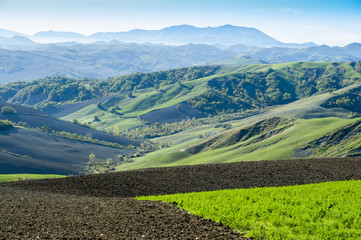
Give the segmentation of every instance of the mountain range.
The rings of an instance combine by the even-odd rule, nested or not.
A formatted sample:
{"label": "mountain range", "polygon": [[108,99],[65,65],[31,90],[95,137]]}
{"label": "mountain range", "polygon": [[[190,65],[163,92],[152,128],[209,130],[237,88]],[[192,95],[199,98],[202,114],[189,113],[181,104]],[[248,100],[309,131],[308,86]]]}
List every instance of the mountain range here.
{"label": "mountain range", "polygon": [[[317,45],[313,43],[295,44],[281,42],[254,28],[242,27],[230,25],[226,25],[217,27],[210,27],[200,28],[189,25],[179,25],[165,28],[158,30],[147,30],[139,29],[123,32],[99,32],[86,36],[75,32],[45,31],[38,32],[33,35],[28,37],[36,42],[69,42],[71,41],[87,43],[99,41],[110,41],[115,40],[124,42],[143,43],[165,44],[168,45],[183,45],[191,43],[195,44],[224,45],[226,46],[240,44],[249,46],[270,47],[293,47],[300,48],[313,46]],[[0,36],[6,37],[21,36],[26,36],[23,34],[0,29]]]}
{"label": "mountain range", "polygon": [[95,33],[89,36],[71,32],[43,31],[30,36],[7,30],[0,30],[0,84],[15,81],[28,81],[40,78],[56,76],[63,76],[77,78],[105,78],[139,72],[150,72],[191,66],[215,64],[220,65],[242,65],[262,63],[280,63],[296,61],[304,61],[317,62],[321,61],[334,62],[361,61],[361,44],[353,43],[343,47],[333,47],[311,43],[297,44],[283,43],[254,28],[239,27],[230,25],[215,27],[200,28],[188,25],[181,25],[168,27],[160,30],[144,30],[138,29],[126,32],[117,32]]}
{"label": "mountain range", "polygon": [[361,44],[355,43],[342,47],[330,47],[325,45],[306,48],[293,48],[275,47],[269,48],[253,47],[242,45],[236,45],[225,47],[218,47],[213,45],[197,44],[190,44],[179,46],[173,46],[157,44],[147,44],[125,43],[114,41],[88,44],[74,43],[39,44],[30,42],[22,37],[11,37],[12,47],[21,48],[23,50],[5,49],[0,49],[0,84],[15,81],[28,81],[46,77],[59,76],[78,78],[105,78],[139,72],[149,72],[200,65],[244,65],[262,63],[280,63],[296,61],[322,62],[353,62],[361,60]]}

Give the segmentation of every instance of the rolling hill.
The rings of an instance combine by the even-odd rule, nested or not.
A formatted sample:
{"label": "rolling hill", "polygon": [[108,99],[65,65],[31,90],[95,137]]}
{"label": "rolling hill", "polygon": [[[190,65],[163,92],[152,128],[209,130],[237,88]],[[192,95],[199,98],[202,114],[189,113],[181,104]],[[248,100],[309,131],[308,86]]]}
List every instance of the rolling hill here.
{"label": "rolling hill", "polygon": [[[129,144],[140,146],[140,143],[128,140],[132,139],[142,142],[137,153],[132,156],[130,161],[121,162],[116,169],[123,170],[140,168],[258,160],[271,160],[321,156],[328,157],[358,156],[360,147],[357,141],[360,111],[358,106],[360,102],[359,96],[361,75],[360,62],[341,63],[333,62],[294,62],[279,64],[259,64],[243,66],[209,66],[186,68],[149,73],[140,73],[103,80],[78,80],[64,77],[42,79],[37,81],[12,83],[1,86],[0,97],[5,102],[36,106],[75,124],[59,120],[39,112],[28,114],[1,114],[2,118],[17,122],[25,121],[34,127],[48,126],[52,130],[73,132],[84,136],[91,134],[92,138],[123,145]],[[82,126],[83,124],[110,132],[118,136],[111,135]],[[326,149],[318,144],[326,139]],[[350,128],[357,129],[350,132]]]}
{"label": "rolling hill", "polygon": [[17,110],[15,114],[4,113],[0,113],[0,119],[7,120],[16,123],[22,123],[26,126],[32,128],[40,128],[44,126],[44,125],[48,127],[50,132],[53,131],[60,132],[64,131],[69,133],[73,133],[84,136],[91,136],[92,138],[108,142],[118,143],[118,144],[126,146],[127,145],[134,145],[138,147],[139,143],[124,138],[111,135],[104,132],[98,131],[88,127],[55,118],[33,109],[27,107],[21,106],[5,103],[0,103],[0,109],[4,106],[10,106]]}
{"label": "rolling hill", "polygon": [[[110,158],[115,162],[119,162],[119,156],[127,155],[135,153],[135,146],[140,146],[139,142],[101,132],[82,125],[68,122],[49,116],[42,112],[31,108],[12,104],[0,103],[0,107],[2,111],[0,115],[0,124],[3,119],[9,121],[17,127],[10,127],[13,125],[6,124],[0,130],[0,174],[28,173],[37,174],[84,174],[87,170],[85,169],[90,159],[90,154],[95,154],[97,161],[105,161]],[[13,110],[8,112],[4,111],[5,108]]]}
{"label": "rolling hill", "polygon": [[0,131],[0,174],[26,173],[43,174],[60,174],[65,175],[72,174],[76,175],[85,173],[85,164],[89,161],[89,155],[92,153],[99,158],[105,161],[107,158],[111,158],[117,162],[119,154],[125,155],[134,153],[134,150],[130,150],[115,148],[73,140],[58,137],[33,130],[18,128],[14,128],[9,130]]}

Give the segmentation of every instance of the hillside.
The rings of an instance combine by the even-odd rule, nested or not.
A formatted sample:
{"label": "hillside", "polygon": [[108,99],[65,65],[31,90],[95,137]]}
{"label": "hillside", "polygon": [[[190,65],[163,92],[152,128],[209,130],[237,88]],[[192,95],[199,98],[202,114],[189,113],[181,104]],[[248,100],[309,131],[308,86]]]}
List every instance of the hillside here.
{"label": "hillside", "polygon": [[[77,122],[72,123],[57,119],[37,110],[27,107],[4,103],[0,103],[0,107],[1,111],[0,116],[0,174],[28,173],[43,174],[82,174],[91,170],[86,169],[87,164],[101,165],[107,161],[108,165],[104,168],[108,170],[114,167],[114,164],[124,160],[123,156],[129,155],[135,153],[136,146],[140,146],[139,142],[112,135],[92,129]],[[90,154],[95,154],[93,159],[94,163],[90,163],[91,158]]]}
{"label": "hillside", "polygon": [[[277,125],[265,132],[255,130],[264,123],[271,121],[276,122],[277,118],[254,123],[246,124],[247,119],[239,120],[244,122],[239,128],[232,129],[211,137],[203,139],[197,139],[197,135],[170,148],[162,149],[137,158],[133,158],[134,162],[119,165],[117,170],[124,170],[153,167],[173,166],[216,163],[236,162],[241,161],[274,160],[318,156],[318,149],[316,146],[307,148],[309,145],[313,146],[312,142],[323,138],[337,129],[347,128],[348,124],[358,123],[358,119],[323,118],[319,119],[299,120],[295,121],[284,119],[283,124]],[[319,156],[336,157],[343,157],[349,155],[358,156],[360,144],[357,142],[348,141],[347,136],[340,137],[332,146],[334,155],[325,154]],[[184,133],[174,134],[173,139],[181,138]],[[158,141],[170,141],[163,138]],[[255,132],[249,132],[251,128]]]}
{"label": "hillside", "polygon": [[[169,122],[166,112],[179,106],[185,106],[194,114],[186,115],[181,112],[175,112],[177,121],[200,116],[216,116],[221,113],[226,114],[259,110],[278,105],[291,103],[297,100],[338,90],[358,82],[361,77],[360,63],[310,63],[297,62],[284,64],[261,64],[245,66],[226,66],[220,67],[214,66],[186,68],[150,73],[140,73],[112,78],[105,81],[99,80],[78,80],[66,78],[51,78],[25,83],[11,83],[0,87],[0,99],[9,102],[34,106],[71,121],[76,118],[81,122],[85,122],[110,131],[115,126],[122,130],[143,125],[140,120],[147,120],[142,115],[163,109],[158,120],[162,122]],[[74,106],[73,110],[68,110],[70,106]],[[96,105],[99,101],[103,106]],[[341,116],[346,114],[339,111]],[[323,109],[320,113],[327,110]],[[61,113],[67,111],[67,114]]]}
{"label": "hillside", "polygon": [[89,156],[92,152],[97,157],[104,161],[109,158],[118,161],[119,154],[126,155],[134,152],[133,150],[129,150],[109,147],[95,144],[58,137],[41,132],[27,129],[17,128],[0,131],[0,174],[26,173],[47,174],[60,174],[64,175],[73,174],[83,174],[85,171],[85,165],[89,160]]}
{"label": "hillside", "polygon": [[[17,81],[29,81],[40,78],[58,76],[78,78],[105,78],[141,72],[152,72],[184,67],[215,64],[238,65],[245,65],[261,63],[282,63],[295,61],[314,62],[355,62],[361,60],[361,45],[357,43],[350,44],[344,47],[316,46],[312,44],[289,44],[281,43],[269,37],[258,36],[264,34],[255,29],[240,29],[239,33],[234,35],[242,35],[244,31],[251,31],[246,36],[226,37],[233,34],[235,26],[225,26],[210,37],[204,37],[205,42],[214,38],[218,40],[223,39],[221,43],[214,45],[210,44],[192,43],[191,39],[186,40],[187,43],[179,45],[165,45],[157,43],[133,43],[114,40],[97,42],[88,42],[87,38],[81,37],[74,39],[84,41],[84,43],[72,42],[64,42],[48,44],[41,44],[24,37],[17,36],[11,37],[0,37],[0,51],[1,55],[0,72],[0,84]],[[57,35],[61,36],[75,33],[64,33],[48,32],[43,34]],[[186,36],[181,33],[170,33],[179,40]],[[257,42],[263,42],[267,47],[253,46]],[[118,33],[104,33],[104,35],[116,36]],[[229,46],[222,45],[233,41],[235,45]],[[141,38],[135,37],[134,41],[142,41]],[[166,39],[160,34],[159,39]],[[155,37],[154,33],[148,36]],[[243,40],[248,42],[242,44]],[[47,37],[43,39],[53,39]]]}
{"label": "hillside", "polygon": [[133,145],[137,146],[139,143],[124,138],[111,135],[107,134],[107,133],[95,130],[89,127],[78,124],[76,124],[66,121],[60,120],[33,109],[27,107],[4,103],[0,103],[0,109],[4,106],[10,106],[15,109],[16,113],[0,113],[0,119],[8,120],[12,122],[17,123],[26,127],[32,128],[36,128],[40,129],[41,127],[46,126],[49,128],[49,132],[55,131],[58,132],[62,132],[64,131],[69,133],[76,134],[84,136],[90,136],[94,139],[102,140],[103,141],[117,143],[121,145]]}
{"label": "hillside", "polygon": [[[44,124],[56,132],[65,131],[114,144],[140,146],[137,153],[117,167],[118,170],[166,166],[239,161],[283,159],[318,156],[327,157],[359,156],[357,140],[351,144],[348,138],[357,139],[358,131],[329,145],[330,149],[323,150],[323,155],[316,147],[311,149],[307,148],[312,142],[327,136],[337,129],[356,122],[360,113],[358,109],[361,72],[360,62],[342,63],[322,63],[294,62],[285,64],[259,64],[244,66],[209,66],[186,68],[149,73],[139,73],[102,80],[87,79],[81,80],[61,77],[41,79],[31,82],[10,83],[0,87],[0,98],[8,102],[33,106],[58,116],[67,121],[62,121],[39,112],[30,114],[1,114],[2,119],[8,119],[14,122],[25,122],[32,127],[42,128]],[[91,129],[95,128],[109,132],[113,135]],[[309,132],[306,136],[303,131]]]}

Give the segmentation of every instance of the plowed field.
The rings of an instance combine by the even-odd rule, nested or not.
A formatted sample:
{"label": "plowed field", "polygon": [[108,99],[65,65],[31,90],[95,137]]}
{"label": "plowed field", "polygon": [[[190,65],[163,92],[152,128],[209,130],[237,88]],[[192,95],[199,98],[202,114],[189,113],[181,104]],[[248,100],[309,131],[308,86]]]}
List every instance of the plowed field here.
{"label": "plowed field", "polygon": [[348,159],[319,159],[249,162],[150,169],[61,179],[33,180],[12,183],[0,184],[0,239],[67,239],[238,239],[242,238],[227,227],[214,222],[190,215],[169,205],[159,202],[137,201],[129,197],[144,195],[152,195],[223,189],[292,185],[341,180],[361,179],[361,158]]}

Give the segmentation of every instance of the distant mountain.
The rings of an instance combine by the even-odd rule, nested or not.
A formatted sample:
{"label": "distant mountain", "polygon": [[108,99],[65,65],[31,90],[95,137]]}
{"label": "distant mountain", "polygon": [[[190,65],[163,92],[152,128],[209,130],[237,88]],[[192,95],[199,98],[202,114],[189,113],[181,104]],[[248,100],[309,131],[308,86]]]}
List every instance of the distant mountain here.
{"label": "distant mountain", "polygon": [[361,43],[352,43],[348,45],[347,44],[344,48],[343,46],[343,50],[352,55],[361,56]]}
{"label": "distant mountain", "polygon": [[34,49],[34,48],[39,46],[40,44],[34,42],[28,38],[26,37],[21,36],[5,37],[1,37],[0,35],[0,49],[5,49],[16,50],[20,49],[25,50],[29,50]]}
{"label": "distant mountain", "polygon": [[[89,38],[96,40],[108,41],[112,40],[116,40],[128,42],[147,43],[155,43],[183,45],[188,43],[199,44],[212,44],[231,45],[240,44],[250,46],[260,46],[264,47],[279,46],[284,46],[285,44],[277,40],[254,28],[241,27],[229,25],[226,25],[218,27],[212,27],[200,28],[189,25],[181,25],[177,26],[173,26],[158,30],[141,30],[139,29],[126,32],[116,32],[98,33],[92,34]],[[293,47],[298,46],[298,44],[293,44]]]}
{"label": "distant mountain", "polygon": [[207,27],[201,28],[189,25],[179,25],[177,26],[172,26],[159,30],[150,30],[136,29],[124,32],[101,32],[95,33],[87,37],[81,34],[72,32],[46,31],[38,32],[32,36],[32,40],[39,42],[69,42],[73,41],[78,42],[87,43],[99,41],[107,41],[107,42],[115,40],[123,42],[142,43],[164,44],[169,45],[204,44],[229,46],[239,44],[249,46],[272,47],[276,46],[281,47],[303,48],[317,45],[313,43],[295,44],[297,43],[283,43],[254,28],[242,27],[230,25],[226,25],[217,27]]}
{"label": "distant mountain", "polygon": [[83,35],[78,33],[72,32],[65,32],[49,30],[50,31],[42,31],[35,34],[31,37],[31,39],[37,42],[42,43],[71,42],[88,42],[86,36]]}
{"label": "distant mountain", "polygon": [[25,34],[19,33],[14,31],[2,29],[0,29],[0,36],[3,37],[7,37],[22,36],[26,36]]}
{"label": "distant mountain", "polygon": [[50,54],[46,55],[39,52],[19,51],[15,51],[0,49],[0,84],[15,81],[27,81],[47,76],[66,76],[80,78],[88,77],[91,78],[106,78],[106,77],[118,75],[118,72],[110,69],[96,66],[92,66],[88,64],[80,62],[76,62],[70,59],[64,58],[56,54],[52,55]]}
{"label": "distant mountain", "polygon": [[330,62],[334,61],[341,62],[361,61],[361,44],[353,44],[352,46],[350,45],[343,47],[330,47],[326,45],[309,47],[307,48],[290,48],[282,47],[262,48],[240,47],[239,45],[231,46],[225,49],[232,52],[237,53],[238,56],[251,56],[252,58],[271,63],[278,63],[300,61],[318,62],[319,61]]}
{"label": "distant mountain", "polygon": [[205,65],[222,58],[230,58],[235,57],[233,53],[208,45],[197,45],[191,44],[183,46],[170,46],[146,44],[123,44],[119,43],[87,44],[80,44],[74,43],[70,45],[59,44],[43,45],[37,51],[18,51],[0,50],[0,84],[19,80],[23,81],[27,81],[50,76],[64,76],[78,78],[102,78],[139,72],[149,72],[198,65]]}
{"label": "distant mountain", "polygon": [[324,45],[304,48],[271,47],[273,48],[251,47],[240,44],[223,48],[202,44],[190,44],[179,46],[172,46],[156,44],[146,44],[124,43],[116,41],[108,42],[99,42],[91,44],[82,44],[73,42],[50,44],[36,44],[25,38],[15,37],[4,42],[13,42],[11,48],[24,50],[20,51],[0,50],[0,84],[18,80],[27,81],[50,76],[65,76],[77,78],[103,78],[140,72],[151,72],[177,68],[211,64],[232,65],[245,65],[261,63],[280,63],[298,61],[323,62],[355,62],[361,60],[360,44],[355,43],[344,47],[331,47]]}
{"label": "distant mountain", "polygon": [[83,35],[78,33],[72,32],[66,32],[54,31],[51,30],[47,31],[42,31],[37,33],[33,35],[33,37],[37,37],[52,38],[81,38],[86,37]]}

